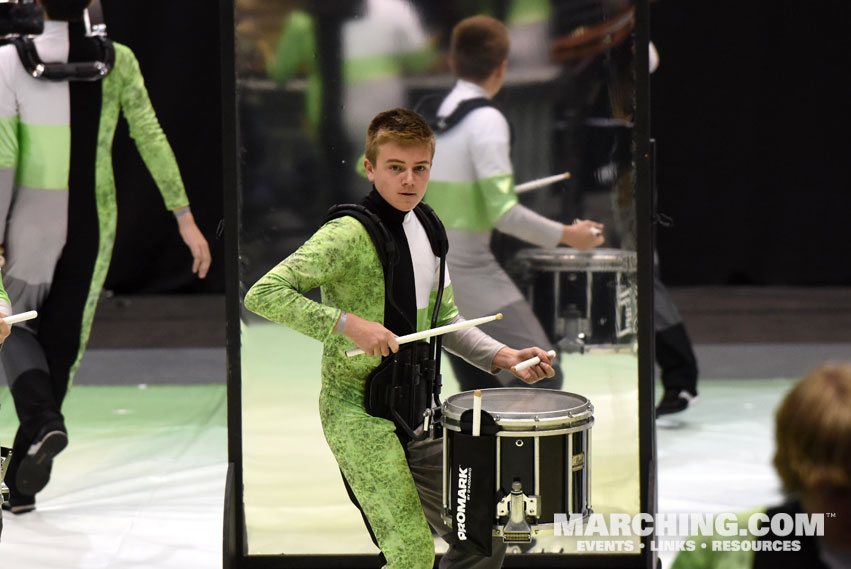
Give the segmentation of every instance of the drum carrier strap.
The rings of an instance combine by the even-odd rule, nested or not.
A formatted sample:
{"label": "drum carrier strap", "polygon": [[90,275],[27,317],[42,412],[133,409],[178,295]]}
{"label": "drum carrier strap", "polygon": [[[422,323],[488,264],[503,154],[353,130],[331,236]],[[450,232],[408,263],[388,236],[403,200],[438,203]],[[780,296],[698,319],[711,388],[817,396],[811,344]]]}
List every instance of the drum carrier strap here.
{"label": "drum carrier strap", "polygon": [[[433,336],[428,343],[416,342],[401,345],[397,353],[383,358],[381,363],[367,376],[365,388],[365,410],[374,416],[385,418],[395,422],[398,436],[414,440],[421,440],[427,437],[430,429],[440,420],[437,414],[441,406],[439,397],[442,386],[440,370],[441,336]],[[401,312],[393,296],[393,273],[400,254],[393,237],[376,214],[360,204],[339,204],[329,210],[323,223],[344,216],[354,217],[365,227],[375,246],[385,274],[385,293],[392,306]],[[421,202],[413,210],[426,231],[433,252],[440,260],[438,287],[430,327],[436,327],[445,284],[446,256],[448,249],[448,240],[444,226],[432,208]],[[420,433],[415,432],[420,426],[424,427]]]}

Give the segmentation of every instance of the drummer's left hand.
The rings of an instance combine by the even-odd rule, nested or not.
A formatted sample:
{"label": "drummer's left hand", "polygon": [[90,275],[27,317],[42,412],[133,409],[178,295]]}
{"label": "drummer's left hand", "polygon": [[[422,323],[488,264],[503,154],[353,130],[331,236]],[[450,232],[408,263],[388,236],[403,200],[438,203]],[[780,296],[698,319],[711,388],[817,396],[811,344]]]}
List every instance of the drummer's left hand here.
{"label": "drummer's left hand", "polygon": [[604,229],[604,225],[594,221],[577,219],[572,225],[564,225],[560,243],[581,250],[587,250],[602,245],[605,241],[603,233]]}
{"label": "drummer's left hand", "polygon": [[553,377],[556,373],[551,364],[553,358],[544,350],[537,347],[533,347],[520,350],[505,347],[498,352],[494,358],[492,366],[509,370],[514,366],[524,361],[538,356],[542,362],[534,366],[512,373],[517,377],[526,383],[531,384],[545,378]]}

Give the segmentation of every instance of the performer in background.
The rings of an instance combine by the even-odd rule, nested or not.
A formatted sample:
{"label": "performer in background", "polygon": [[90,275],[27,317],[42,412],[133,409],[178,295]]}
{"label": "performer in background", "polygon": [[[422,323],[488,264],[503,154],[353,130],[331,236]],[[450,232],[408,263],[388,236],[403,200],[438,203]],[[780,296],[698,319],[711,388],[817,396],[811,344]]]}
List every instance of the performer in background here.
{"label": "performer in background", "polygon": [[[0,236],[5,252],[4,281],[15,312],[37,309],[40,317],[16,327],[0,354],[20,422],[13,446],[14,454],[5,479],[11,491],[11,502],[3,505],[16,514],[35,509],[35,496],[49,481],[53,458],[67,446],[68,437],[61,406],[86,346],[96,305],[109,267],[116,230],[116,200],[112,166],[112,142],[120,112],[124,116],[141,155],[158,186],[168,209],[174,212],[177,227],[193,258],[192,271],[204,279],[212,259],[207,242],[195,223],[174,156],[152,108],[136,58],[127,47],[103,38],[88,37],[83,14],[90,0],[41,0],[46,19],[44,33],[30,41],[0,47]],[[42,65],[51,80],[35,79],[28,65]]]}
{"label": "performer in background", "polygon": [[[453,28],[450,51],[450,64],[457,79],[456,85],[433,112],[425,101],[418,106],[437,128],[435,160],[426,202],[433,207],[446,226],[451,246],[449,258],[456,285],[456,303],[463,314],[502,312],[507,318],[486,325],[483,329],[498,340],[515,345],[520,341],[551,348],[547,335],[520,291],[499,264],[489,246],[494,228],[540,247],[554,247],[561,244],[584,250],[603,244],[602,224],[586,220],[567,225],[546,218],[519,204],[514,188],[513,168],[510,156],[511,134],[507,118],[490,102],[504,84],[509,52],[509,34],[505,24],[491,17],[480,15],[462,20]],[[455,357],[450,358],[462,390],[517,385],[517,381],[505,371],[496,378],[482,373]],[[561,388],[562,371],[556,366],[556,377],[535,384],[540,387]]]}
{"label": "performer in background", "polygon": [[[305,243],[252,286],[244,300],[245,308],[323,342],[322,383],[319,405],[324,435],[339,465],[353,500],[358,504],[389,569],[425,569],[434,566],[434,541],[425,517],[439,520],[439,505],[420,499],[405,453],[410,438],[392,421],[368,414],[365,403],[366,382],[381,360],[400,350],[396,337],[425,329],[437,306],[437,326],[463,321],[453,300],[454,289],[430,242],[435,224],[421,221],[420,214],[428,216],[428,209],[416,209],[426,192],[434,151],[434,136],[423,118],[408,109],[396,109],[377,114],[368,127],[364,167],[375,189],[359,204],[381,220],[399,254],[397,263],[386,274],[376,244],[365,225],[350,214],[328,221]],[[516,373],[518,378],[528,384],[554,375],[549,356],[540,348],[512,349],[472,327],[445,335],[444,347],[491,373],[537,356],[542,363]],[[494,542],[494,553],[488,557],[456,552],[448,529],[440,524],[434,528],[450,542],[450,550],[443,558],[441,567],[500,567],[505,550],[504,544]],[[435,465],[430,488],[440,494],[441,469]],[[304,297],[305,292],[321,286],[322,304]],[[348,358],[343,353],[356,345],[367,354]]]}
{"label": "performer in background", "polygon": [[[654,316],[656,361],[661,370],[661,380],[664,392],[656,408],[656,416],[682,412],[697,401],[698,366],[692,343],[679,310],[670,293],[661,279],[658,253],[654,250]],[[659,54],[652,42],[649,42],[649,70],[651,74],[657,70],[660,64]]]}

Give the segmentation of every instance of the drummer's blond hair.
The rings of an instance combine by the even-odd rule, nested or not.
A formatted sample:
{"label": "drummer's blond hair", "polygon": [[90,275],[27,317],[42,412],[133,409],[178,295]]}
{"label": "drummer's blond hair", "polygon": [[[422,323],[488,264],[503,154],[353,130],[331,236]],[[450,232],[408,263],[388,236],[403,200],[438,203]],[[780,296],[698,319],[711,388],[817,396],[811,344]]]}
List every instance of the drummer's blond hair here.
{"label": "drummer's blond hair", "polygon": [[776,450],[774,464],[786,490],[792,493],[806,492],[819,487],[851,488],[851,364],[825,364],[811,371],[787,394],[776,414]]}
{"label": "drummer's blond hair", "polygon": [[508,57],[510,44],[508,29],[502,22],[492,17],[483,15],[478,15],[461,20],[453,29],[451,38],[450,55],[450,61],[455,74],[459,78],[478,83],[487,79]]}
{"label": "drummer's blond hair", "polygon": [[365,156],[372,164],[376,163],[379,147],[384,144],[392,141],[404,145],[427,145],[433,158],[435,147],[435,138],[432,130],[424,118],[414,111],[404,108],[397,108],[379,113],[373,118],[368,127],[365,148]]}

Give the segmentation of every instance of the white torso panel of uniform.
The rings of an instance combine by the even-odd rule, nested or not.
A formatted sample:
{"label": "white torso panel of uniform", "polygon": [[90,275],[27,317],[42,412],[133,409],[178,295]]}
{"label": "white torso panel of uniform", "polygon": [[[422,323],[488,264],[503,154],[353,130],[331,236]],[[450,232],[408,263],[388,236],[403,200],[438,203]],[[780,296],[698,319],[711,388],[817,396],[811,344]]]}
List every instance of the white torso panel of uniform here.
{"label": "white torso panel of uniform", "polygon": [[[554,247],[561,237],[562,224],[547,219],[518,204],[514,189],[513,170],[510,157],[511,134],[507,119],[494,107],[482,107],[472,111],[455,126],[437,137],[435,153],[426,200],[437,212],[446,225],[450,244],[448,257],[455,281],[455,299],[461,313],[475,316],[488,313],[524,298],[511,279],[499,265],[490,248],[491,231],[495,228],[540,246]],[[449,116],[461,102],[470,99],[490,96],[482,87],[460,79],[438,109],[438,117]],[[443,199],[448,192],[466,195],[462,200],[451,196],[447,202]],[[445,196],[429,195],[433,187]],[[488,185],[488,190],[472,189],[477,186]],[[483,195],[490,196],[487,203],[480,203]]]}
{"label": "white torso panel of uniform", "polygon": [[[434,255],[428,235],[416,214],[411,210],[403,219],[403,228],[408,244],[413,268],[416,299],[418,330],[430,329],[432,315],[428,308],[430,302],[434,302],[439,283],[440,259]],[[477,328],[473,327],[447,334],[443,338],[443,347],[483,370],[489,371],[495,354],[506,345],[490,337]],[[457,303],[457,292],[451,281],[447,264],[445,271],[443,305],[448,300]],[[462,310],[458,317],[453,318],[453,322],[464,315]],[[476,314],[475,318],[486,314]]]}
{"label": "white torso panel of uniform", "polygon": [[[410,252],[414,275],[417,315],[418,321],[424,316],[430,324],[431,314],[425,314],[428,308],[432,293],[437,291],[440,265],[439,258],[434,255],[427,233],[416,214],[412,210],[405,215],[402,224]],[[444,289],[450,285],[448,267],[445,272]]]}

